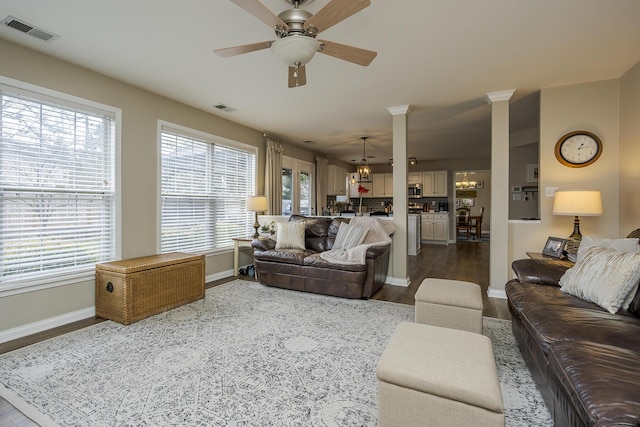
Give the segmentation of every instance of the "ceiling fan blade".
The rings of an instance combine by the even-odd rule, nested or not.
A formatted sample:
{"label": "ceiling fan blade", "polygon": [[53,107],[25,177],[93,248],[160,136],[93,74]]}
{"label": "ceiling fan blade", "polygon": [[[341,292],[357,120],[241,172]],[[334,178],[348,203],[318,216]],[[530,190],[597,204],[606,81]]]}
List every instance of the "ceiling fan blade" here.
{"label": "ceiling fan blade", "polygon": [[289,67],[288,84],[289,88],[294,88],[300,86],[306,85],[306,70],[304,65],[297,67]]}
{"label": "ceiling fan blade", "polygon": [[321,40],[317,40],[325,46],[319,52],[331,56],[363,66],[368,66],[373,60],[377,56],[377,52],[372,51],[332,42]]}
{"label": "ceiling fan blade", "polygon": [[279,26],[283,27],[284,30],[288,31],[289,29],[288,25],[266,7],[258,0],[232,0],[230,1],[240,7],[272,28]]}
{"label": "ceiling fan blade", "polygon": [[223,57],[230,57],[259,50],[270,48],[273,41],[266,41],[257,43],[238,46],[225,48],[214,50],[215,53]]}
{"label": "ceiling fan blade", "polygon": [[307,32],[310,26],[317,28],[316,34],[321,32],[349,17],[361,10],[370,5],[370,0],[331,0],[330,2],[305,22],[304,27]]}

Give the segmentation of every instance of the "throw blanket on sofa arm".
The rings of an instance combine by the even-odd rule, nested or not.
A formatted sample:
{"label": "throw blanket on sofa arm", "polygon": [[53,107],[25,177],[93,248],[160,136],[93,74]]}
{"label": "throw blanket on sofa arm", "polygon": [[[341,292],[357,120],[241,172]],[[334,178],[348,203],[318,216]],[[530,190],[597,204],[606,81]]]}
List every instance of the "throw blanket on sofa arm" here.
{"label": "throw blanket on sofa arm", "polygon": [[366,262],[366,253],[369,247],[378,246],[383,246],[391,243],[390,235],[394,233],[395,228],[392,222],[388,220],[383,220],[373,217],[353,217],[348,224],[366,228],[370,231],[368,231],[363,244],[347,250],[332,250],[323,252],[319,255],[326,261],[337,264],[357,264],[364,265]]}

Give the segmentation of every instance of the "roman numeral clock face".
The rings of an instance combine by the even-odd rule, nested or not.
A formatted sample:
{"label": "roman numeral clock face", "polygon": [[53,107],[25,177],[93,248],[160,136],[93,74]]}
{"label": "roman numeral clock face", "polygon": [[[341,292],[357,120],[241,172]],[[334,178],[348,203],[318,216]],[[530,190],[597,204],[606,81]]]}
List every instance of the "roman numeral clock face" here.
{"label": "roman numeral clock face", "polygon": [[567,134],[560,138],[556,144],[555,149],[555,156],[559,162],[566,166],[575,168],[584,167],[593,164],[600,156],[602,152],[602,143],[598,136],[588,131],[576,131]]}

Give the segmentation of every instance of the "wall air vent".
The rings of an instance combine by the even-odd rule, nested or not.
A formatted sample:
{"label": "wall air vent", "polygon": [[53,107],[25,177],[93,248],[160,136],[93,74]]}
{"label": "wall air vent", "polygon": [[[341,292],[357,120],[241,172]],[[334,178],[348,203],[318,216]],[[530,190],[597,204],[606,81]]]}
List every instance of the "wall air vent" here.
{"label": "wall air vent", "polygon": [[221,103],[220,103],[213,106],[215,108],[221,110],[225,112],[232,112],[237,110],[234,108]]}
{"label": "wall air vent", "polygon": [[60,37],[59,36],[50,32],[27,23],[24,21],[9,15],[4,19],[0,23],[5,26],[9,27],[31,36],[47,42],[50,42]]}

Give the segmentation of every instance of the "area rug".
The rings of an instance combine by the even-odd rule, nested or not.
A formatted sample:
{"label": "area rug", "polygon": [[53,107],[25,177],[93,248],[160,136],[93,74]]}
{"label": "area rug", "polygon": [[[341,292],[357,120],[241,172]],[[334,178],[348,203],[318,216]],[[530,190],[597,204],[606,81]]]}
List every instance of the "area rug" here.
{"label": "area rug", "polygon": [[[8,353],[0,356],[0,395],[36,422],[44,426],[169,426],[377,426],[377,382],[374,369],[386,344],[399,321],[413,321],[413,306],[376,301],[350,300],[265,287],[254,282],[238,280],[206,290],[205,299],[126,326],[108,321]],[[541,397],[526,368],[512,336],[509,322],[485,318],[485,333],[493,339],[505,405],[507,426],[544,426],[552,424]]]}

